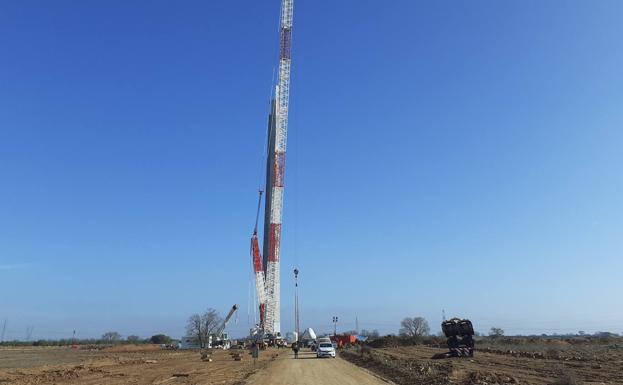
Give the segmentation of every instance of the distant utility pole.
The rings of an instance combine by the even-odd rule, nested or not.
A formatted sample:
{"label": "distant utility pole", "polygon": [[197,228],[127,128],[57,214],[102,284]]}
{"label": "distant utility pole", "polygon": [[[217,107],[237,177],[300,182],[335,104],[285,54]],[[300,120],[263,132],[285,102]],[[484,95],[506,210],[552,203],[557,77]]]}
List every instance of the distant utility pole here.
{"label": "distant utility pole", "polygon": [[294,270],[295,284],[295,323],[296,341],[294,342],[298,343],[299,342],[300,334],[300,324],[299,311],[298,290],[298,277],[299,271],[296,267]]}
{"label": "distant utility pole", "polygon": [[2,331],[0,338],[0,342],[3,342],[4,340],[6,329],[7,319],[4,319]]}
{"label": "distant utility pole", "polygon": [[356,315],[356,326],[355,331],[356,329],[357,334],[359,334],[359,325],[358,318]]}
{"label": "distant utility pole", "polygon": [[34,326],[27,326],[26,331],[26,341],[30,341],[31,338],[34,331]]}
{"label": "distant utility pole", "polygon": [[336,326],[338,321],[338,317],[336,316],[333,317],[334,331],[334,336],[336,336]]}
{"label": "distant utility pole", "polygon": [[442,309],[442,320],[445,321],[446,321],[446,318],[445,309]]}

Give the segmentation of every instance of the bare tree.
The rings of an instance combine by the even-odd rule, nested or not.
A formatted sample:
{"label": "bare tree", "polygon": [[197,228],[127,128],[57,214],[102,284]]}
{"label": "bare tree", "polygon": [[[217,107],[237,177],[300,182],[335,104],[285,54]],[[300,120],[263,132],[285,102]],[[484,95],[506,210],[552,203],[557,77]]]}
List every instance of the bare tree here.
{"label": "bare tree", "polygon": [[201,348],[207,347],[209,340],[209,336],[215,333],[222,322],[222,319],[219,314],[215,309],[209,308],[203,315],[195,314],[190,316],[187,322],[186,330],[189,337],[193,337]]}
{"label": "bare tree", "polygon": [[110,332],[106,332],[106,333],[102,335],[102,340],[104,340],[110,343],[116,342],[120,340],[121,339],[121,335],[117,332],[112,331]]}
{"label": "bare tree", "polygon": [[504,330],[498,327],[493,327],[490,329],[489,336],[490,336],[494,338],[498,338],[504,336]]}
{"label": "bare tree", "polygon": [[202,321],[202,317],[198,314],[193,314],[188,319],[186,328],[187,336],[195,339],[200,347],[203,348],[205,343],[204,336],[204,331]]}
{"label": "bare tree", "polygon": [[430,328],[427,321],[422,317],[415,317],[413,318],[409,317],[405,317],[401,322],[401,327],[398,333],[402,336],[412,337],[416,337],[425,336],[429,334]]}
{"label": "bare tree", "polygon": [[126,338],[127,342],[132,343],[134,344],[139,342],[140,339],[141,338],[135,335],[130,335]]}
{"label": "bare tree", "polygon": [[[223,320],[217,311],[213,308],[209,308],[202,316],[202,321],[206,335],[206,337],[212,335],[216,332]],[[207,337],[206,340],[207,342]]]}

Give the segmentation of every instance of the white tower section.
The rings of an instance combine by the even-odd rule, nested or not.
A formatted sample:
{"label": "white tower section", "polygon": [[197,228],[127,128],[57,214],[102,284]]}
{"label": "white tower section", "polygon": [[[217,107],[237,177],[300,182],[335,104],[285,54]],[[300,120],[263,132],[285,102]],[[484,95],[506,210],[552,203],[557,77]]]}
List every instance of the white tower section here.
{"label": "white tower section", "polygon": [[268,157],[272,167],[267,185],[270,191],[266,198],[271,200],[267,206],[271,210],[267,213],[270,223],[268,227],[269,233],[264,241],[268,240],[268,252],[263,257],[267,259],[266,268],[266,304],[264,326],[264,331],[268,334],[276,334],[281,332],[280,325],[280,254],[281,232],[284,188],[285,160],[288,124],[291,61],[291,50],[294,0],[282,0],[280,23],[280,43],[279,76],[275,92],[275,99],[274,122],[275,126],[273,146],[269,150]]}

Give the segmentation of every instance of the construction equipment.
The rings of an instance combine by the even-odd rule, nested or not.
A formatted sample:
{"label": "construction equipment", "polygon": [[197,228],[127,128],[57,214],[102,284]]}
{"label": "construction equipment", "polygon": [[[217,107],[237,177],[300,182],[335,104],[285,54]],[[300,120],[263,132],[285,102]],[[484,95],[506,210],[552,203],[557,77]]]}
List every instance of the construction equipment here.
{"label": "construction equipment", "polygon": [[[260,320],[258,336],[267,337],[273,340],[281,339],[280,320],[280,258],[281,232],[284,190],[285,163],[288,123],[290,84],[293,13],[294,0],[281,0],[279,66],[277,83],[275,85],[275,92],[271,102],[271,111],[269,115],[268,130],[266,176],[266,190],[264,217],[263,248],[263,256],[260,255],[257,227],[257,221],[251,241],[251,251],[256,280],[256,288],[259,305]],[[258,218],[262,195],[260,190],[260,204],[258,204]]]}
{"label": "construction equipment", "polygon": [[256,293],[259,305],[260,323],[257,327],[251,330],[251,335],[255,336],[263,334],[263,329],[265,314],[266,298],[265,277],[262,258],[260,252],[260,248],[258,238],[258,225],[263,191],[259,189],[259,195],[256,216],[255,225],[251,241],[251,253],[255,275],[256,289]]}
{"label": "construction equipment", "polygon": [[228,337],[228,333],[226,333],[225,329],[227,325],[239,307],[237,304],[234,304],[225,318],[216,330],[210,337],[210,342],[209,346],[215,348],[213,347],[218,347],[224,349],[228,349],[231,347],[231,343]]}
{"label": "construction equipment", "polygon": [[444,353],[433,358],[465,357],[473,357],[474,351],[474,342],[473,338],[474,332],[473,326],[471,321],[466,319],[453,318],[442,322],[442,331],[447,338],[447,342],[449,349],[449,353]]}

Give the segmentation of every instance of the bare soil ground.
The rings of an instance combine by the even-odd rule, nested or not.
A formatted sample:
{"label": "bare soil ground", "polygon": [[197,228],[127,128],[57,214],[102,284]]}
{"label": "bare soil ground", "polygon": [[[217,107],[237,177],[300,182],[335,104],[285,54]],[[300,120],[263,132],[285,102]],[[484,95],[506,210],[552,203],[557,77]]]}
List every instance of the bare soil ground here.
{"label": "bare soil ground", "polygon": [[314,385],[318,384],[327,385],[387,385],[387,383],[378,377],[340,358],[328,358],[318,359],[313,351],[304,350],[299,355],[299,359],[294,359],[291,354],[283,354],[266,369],[259,371],[248,379],[247,385]]}
{"label": "bare soil ground", "polygon": [[604,355],[584,355],[577,359],[567,358],[535,358],[522,356],[517,352],[485,352],[477,351],[474,358],[459,358],[436,360],[431,359],[432,355],[445,351],[441,349],[421,346],[371,349],[362,352],[357,349],[348,349],[342,352],[342,357],[356,364],[369,369],[398,384],[420,384],[425,385],[458,384],[467,385],[516,384],[539,385],[553,384],[567,376],[576,380],[578,384],[592,385],[603,384],[623,384],[623,352],[614,350]]}
{"label": "bare soil ground", "polygon": [[275,360],[280,352],[276,350],[261,351],[259,362],[255,363],[246,350],[240,350],[243,356],[242,361],[235,361],[230,355],[231,351],[215,351],[210,362],[202,361],[199,351],[175,351],[161,350],[153,347],[133,348],[120,347],[106,350],[78,350],[67,348],[28,348],[0,349],[0,384],[30,385],[67,384],[117,385],[124,384],[138,385],[173,384],[241,384],[253,373],[267,366],[270,361]]}
{"label": "bare soil ground", "polygon": [[[260,352],[260,359],[255,364],[246,350],[234,351],[215,351],[210,362],[202,361],[199,351],[174,351],[162,350],[155,346],[123,346],[101,350],[76,350],[68,348],[0,348],[0,384],[29,385],[76,384],[97,385],[219,384],[226,385],[286,385],[306,384],[375,385],[383,384],[381,377],[400,385],[477,385],[510,384],[543,385],[552,384],[566,376],[577,379],[577,384],[591,385],[604,384],[623,384],[623,349],[604,350],[587,347],[585,352],[567,350],[564,355],[523,355],[517,351],[477,351],[474,358],[431,360],[432,355],[445,350],[423,346],[395,347],[368,349],[362,353],[354,347],[341,352],[342,359],[317,359],[308,351],[301,352],[301,359],[293,360],[291,350],[269,350]],[[229,355],[234,352],[242,353],[243,361],[236,361]],[[368,370],[356,367],[353,363]]]}

